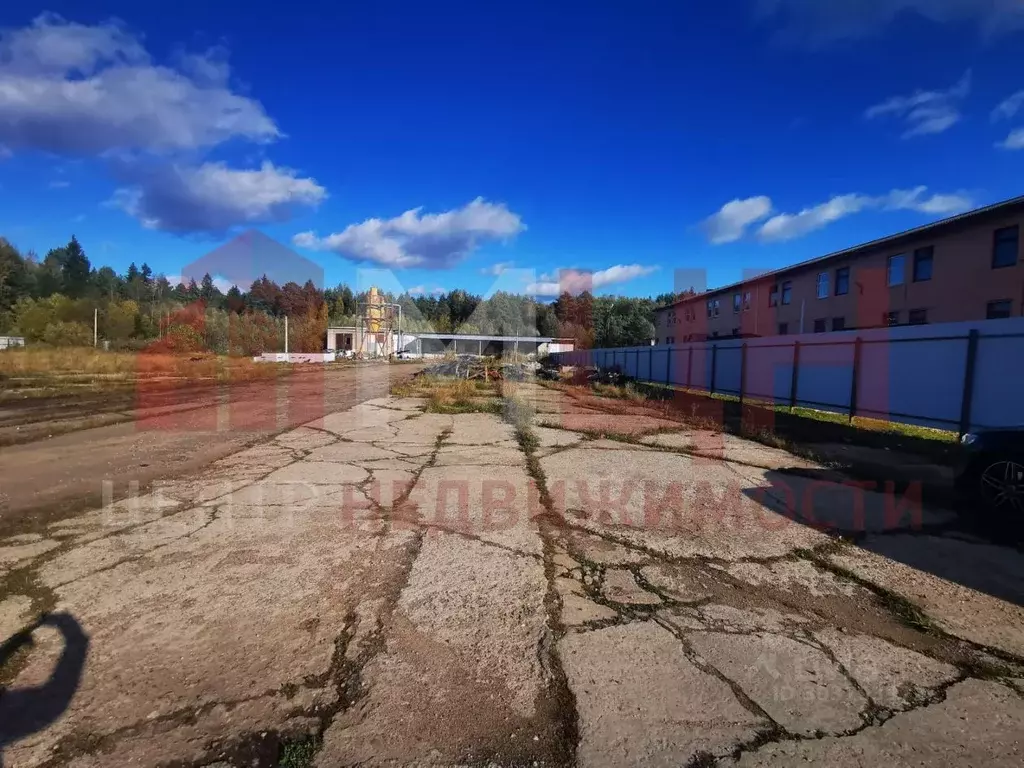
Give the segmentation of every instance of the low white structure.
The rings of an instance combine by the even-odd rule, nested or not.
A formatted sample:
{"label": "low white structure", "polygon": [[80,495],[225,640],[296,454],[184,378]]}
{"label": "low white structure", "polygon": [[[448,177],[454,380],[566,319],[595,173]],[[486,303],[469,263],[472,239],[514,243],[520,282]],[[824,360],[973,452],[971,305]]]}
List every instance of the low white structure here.
{"label": "low white structure", "polygon": [[16,347],[21,347],[25,346],[25,341],[24,337],[14,336],[0,336],[0,349],[4,349]]}
{"label": "low white structure", "polygon": [[326,363],[333,362],[337,359],[337,355],[333,352],[315,353],[264,353],[253,358],[255,362],[296,363]]}

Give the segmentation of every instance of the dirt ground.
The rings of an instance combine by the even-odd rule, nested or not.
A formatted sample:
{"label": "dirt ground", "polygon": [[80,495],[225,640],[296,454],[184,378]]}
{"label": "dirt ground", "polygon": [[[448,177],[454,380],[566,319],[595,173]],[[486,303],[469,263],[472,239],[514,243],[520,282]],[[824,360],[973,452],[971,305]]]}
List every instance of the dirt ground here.
{"label": "dirt ground", "polygon": [[61,516],[0,540],[0,746],[5,766],[264,766],[433,765],[670,766],[755,765],[1018,766],[1024,748],[1024,554],[968,533],[949,513],[904,496],[867,491],[782,450],[632,412],[613,414],[543,386],[506,386],[503,412],[428,413],[418,397],[368,396],[157,484],[131,498]]}
{"label": "dirt ground", "polygon": [[[154,480],[190,472],[286,429],[364,400],[387,394],[391,382],[411,374],[418,366],[365,365],[304,372],[278,379],[211,388],[117,390],[108,396],[93,395],[55,400],[6,402],[0,410],[0,431],[25,430],[38,438],[27,444],[0,446],[0,532],[25,529],[27,515],[44,519],[83,502],[101,504],[105,492],[110,499],[126,495],[132,482],[143,490]],[[91,422],[101,426],[82,429]]]}

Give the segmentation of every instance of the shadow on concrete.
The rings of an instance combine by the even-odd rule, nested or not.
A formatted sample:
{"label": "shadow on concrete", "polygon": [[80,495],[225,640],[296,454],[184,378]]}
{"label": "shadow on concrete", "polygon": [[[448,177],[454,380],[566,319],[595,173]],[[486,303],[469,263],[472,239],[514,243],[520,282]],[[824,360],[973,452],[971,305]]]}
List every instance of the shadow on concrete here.
{"label": "shadow on concrete", "polygon": [[1017,605],[1024,605],[1024,555],[1018,541],[1004,535],[1003,528],[984,523],[981,516],[922,504],[920,489],[888,483],[875,485],[873,481],[837,480],[834,473],[811,470],[778,470],[764,473],[769,486],[743,489],[743,493],[774,513],[829,534],[851,540],[858,547],[919,570]]}
{"label": "shadow on concrete", "polygon": [[41,685],[29,688],[0,689],[0,768],[3,764],[3,751],[6,746],[31,734],[42,730],[57,720],[66,709],[80,684],[90,640],[76,619],[68,613],[57,613],[44,616],[0,645],[0,669],[17,653],[34,645],[33,634],[36,629],[46,626],[52,627],[60,633],[64,642],[64,647],[49,679]]}

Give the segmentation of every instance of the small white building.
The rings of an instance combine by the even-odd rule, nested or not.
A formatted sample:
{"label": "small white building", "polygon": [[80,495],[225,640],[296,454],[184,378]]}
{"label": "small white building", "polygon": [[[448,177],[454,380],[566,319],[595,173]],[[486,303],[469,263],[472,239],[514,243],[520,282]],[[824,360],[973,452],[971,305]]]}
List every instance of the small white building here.
{"label": "small white building", "polygon": [[0,349],[5,349],[25,346],[25,341],[24,337],[14,336],[0,336]]}

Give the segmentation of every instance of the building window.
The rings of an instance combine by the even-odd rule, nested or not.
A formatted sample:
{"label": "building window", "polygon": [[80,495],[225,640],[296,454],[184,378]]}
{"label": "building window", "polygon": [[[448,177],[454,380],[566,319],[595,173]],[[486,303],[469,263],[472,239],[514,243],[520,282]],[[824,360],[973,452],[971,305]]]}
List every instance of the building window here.
{"label": "building window", "polygon": [[915,250],[914,254],[913,269],[913,282],[930,281],[932,276],[934,248],[931,246]]}
{"label": "building window", "polygon": [[734,327],[731,332],[731,335],[735,337],[739,337],[740,333],[740,328],[738,327]]}
{"label": "building window", "polygon": [[911,325],[922,325],[927,324],[927,309],[913,309],[909,311],[908,323]]}
{"label": "building window", "polygon": [[752,295],[750,291],[744,293],[743,303],[743,307],[744,311],[750,310],[751,306]]}
{"label": "building window", "polygon": [[781,303],[788,306],[791,302],[792,285],[791,281],[782,282],[781,295]]}
{"label": "building window", "polygon": [[740,293],[735,293],[733,299],[733,313],[739,313],[741,308],[742,297]]}
{"label": "building window", "polygon": [[845,317],[836,317],[832,319],[832,327],[831,329],[833,332],[845,330]]}
{"label": "building window", "polygon": [[902,285],[905,281],[905,254],[900,254],[888,257],[887,272],[887,283],[889,287]]}
{"label": "building window", "polygon": [[895,326],[899,324],[899,311],[892,311],[884,314],[883,320],[885,325],[890,326]]}
{"label": "building window", "polygon": [[850,267],[842,267],[837,269],[836,268],[835,283],[835,295],[846,295],[849,290]]}
{"label": "building window", "polygon": [[828,298],[829,294],[829,272],[822,272],[817,275],[817,298],[820,299]]}
{"label": "building window", "polygon": [[719,334],[718,331],[713,331],[711,335],[713,339],[714,338],[717,338]]}
{"label": "building window", "polygon": [[788,335],[788,323],[783,322],[778,324],[778,335]]}
{"label": "building window", "polygon": [[825,319],[815,319],[813,329],[814,333],[824,333],[826,330],[826,323]]}
{"label": "building window", "polygon": [[1002,319],[1011,317],[1012,307],[1012,300],[991,301],[987,305],[986,319]]}
{"label": "building window", "polygon": [[996,230],[994,234],[994,240],[992,262],[992,268],[1008,267],[1016,265],[1018,258],[1019,229],[1017,225]]}
{"label": "building window", "polygon": [[707,302],[707,317],[710,318],[712,317],[713,309],[713,301],[709,300]]}
{"label": "building window", "polygon": [[675,343],[675,338],[674,336],[671,336],[667,337],[666,342],[669,346]]}
{"label": "building window", "polygon": [[720,304],[720,300],[716,299],[713,302],[713,306],[714,310],[713,313],[715,317],[719,317]]}
{"label": "building window", "polygon": [[779,297],[779,284],[773,284],[770,290],[769,297],[769,306],[774,307],[778,305]]}

